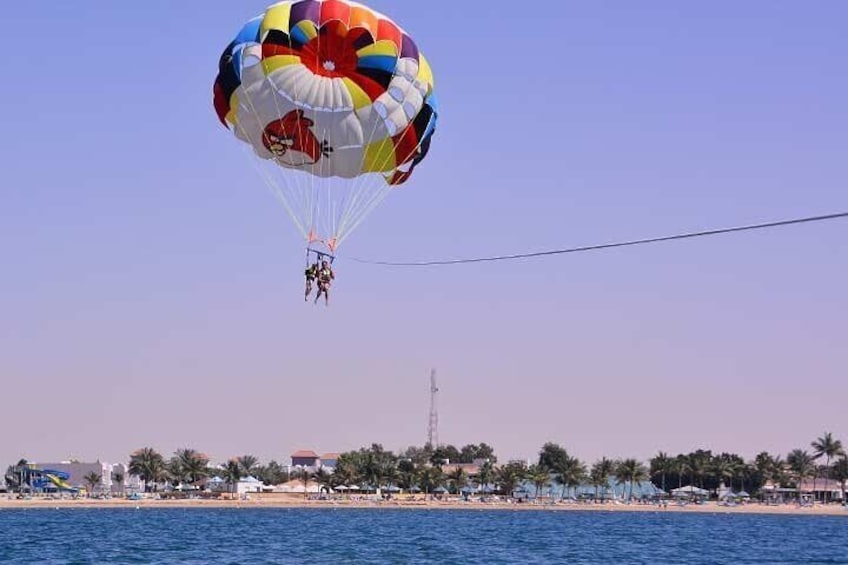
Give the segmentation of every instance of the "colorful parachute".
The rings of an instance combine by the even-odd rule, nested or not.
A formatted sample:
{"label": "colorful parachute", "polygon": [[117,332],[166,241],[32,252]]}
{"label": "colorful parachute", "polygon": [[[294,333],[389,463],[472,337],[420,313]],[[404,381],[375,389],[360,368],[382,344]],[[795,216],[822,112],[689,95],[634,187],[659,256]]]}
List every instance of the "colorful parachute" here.
{"label": "colorful parachute", "polygon": [[258,157],[261,172],[309,244],[321,241],[333,252],[394,187],[405,182],[427,154],[438,119],[432,70],[412,38],[392,20],[358,3],[341,0],[287,0],[269,7],[263,14],[249,21],[222,53],[214,86],[214,107],[222,123]]}

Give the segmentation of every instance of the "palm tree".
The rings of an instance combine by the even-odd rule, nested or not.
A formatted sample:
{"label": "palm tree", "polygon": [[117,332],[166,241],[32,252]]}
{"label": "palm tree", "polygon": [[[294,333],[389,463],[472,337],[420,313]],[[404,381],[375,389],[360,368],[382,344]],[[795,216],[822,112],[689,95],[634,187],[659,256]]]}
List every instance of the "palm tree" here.
{"label": "palm tree", "polygon": [[384,462],[383,467],[381,473],[384,485],[388,487],[389,486],[395,486],[398,481],[400,474],[398,467],[394,463],[390,462]]}
{"label": "palm tree", "polygon": [[846,481],[848,481],[848,457],[843,455],[834,462],[832,474],[834,479],[840,482],[841,492],[841,499],[843,504],[846,504]]}
{"label": "palm tree", "polygon": [[119,471],[112,472],[112,480],[113,484],[118,484],[118,492],[119,496],[123,496],[124,492],[124,478],[125,478],[123,473]]}
{"label": "palm tree", "polygon": [[7,486],[10,491],[17,490],[22,493],[27,484],[27,471],[29,464],[26,459],[20,459],[16,464],[8,467],[4,476]]}
{"label": "palm tree", "polygon": [[655,457],[650,460],[650,473],[651,477],[660,476],[661,480],[661,489],[664,493],[666,490],[666,474],[672,470],[673,466],[673,461],[666,452],[659,451]]}
{"label": "palm tree", "polygon": [[711,458],[709,454],[701,450],[699,450],[687,456],[688,469],[691,475],[692,484],[695,484],[697,478],[698,487],[704,489],[704,478]]}
{"label": "palm tree", "polygon": [[734,472],[732,463],[727,459],[723,457],[716,457],[711,463],[711,471],[714,475],[717,481],[723,484],[725,483],[725,479],[728,479],[731,491],[732,489],[732,480]]}
{"label": "palm tree", "polygon": [[616,466],[615,472],[618,484],[629,483],[629,491],[627,497],[628,502],[632,497],[633,487],[634,483],[640,483],[648,478],[648,472],[644,465],[635,459],[630,458],[622,461]]}
{"label": "palm tree", "polygon": [[227,463],[224,469],[223,477],[228,485],[230,486],[231,498],[234,499],[237,485],[243,475],[242,472],[242,468],[237,459],[230,459]]}
{"label": "palm tree", "polygon": [[94,472],[91,472],[83,477],[83,481],[86,483],[89,497],[94,493],[95,487],[101,483],[102,479],[102,475],[98,474]]}
{"label": "palm tree", "polygon": [[598,499],[598,488],[600,487],[607,488],[609,484],[609,479],[613,472],[614,468],[614,462],[604,457],[593,465],[590,474],[590,480],[595,489],[595,498]]}
{"label": "palm tree", "polygon": [[524,464],[517,462],[511,462],[499,468],[496,472],[496,479],[500,490],[506,497],[512,497],[517,484],[527,476],[527,469]]}
{"label": "palm tree", "polygon": [[803,480],[810,476],[814,470],[814,459],[807,451],[799,449],[794,449],[787,457],[787,463],[793,475],[793,478],[796,482],[797,494],[799,505],[801,501],[802,486]]}
{"label": "palm tree", "polygon": [[417,482],[418,470],[413,460],[406,458],[399,460],[397,470],[398,474],[397,479],[399,488],[407,490],[411,489]]}
{"label": "palm tree", "polygon": [[163,482],[167,478],[166,465],[163,456],[151,448],[147,447],[138,450],[131,454],[128,470],[131,475],[139,477],[145,484],[145,492],[155,491],[159,483]]}
{"label": "palm tree", "polygon": [[683,484],[683,475],[689,471],[689,462],[688,458],[684,455],[680,454],[681,455],[676,456],[671,463],[671,467],[673,471],[677,476],[678,480],[678,488],[682,488]]}
{"label": "palm tree", "polygon": [[535,498],[538,499],[542,490],[550,481],[550,471],[543,465],[536,464],[529,467],[526,474],[527,478],[535,485]]}
{"label": "palm tree", "polygon": [[[840,440],[834,439],[831,432],[825,432],[823,436],[819,438],[815,441],[811,442],[811,446],[814,450],[814,458],[817,459],[823,456],[826,458],[825,469],[825,474],[828,484],[830,477],[830,465],[831,459],[844,454],[843,446]],[[829,484],[825,491],[825,503],[829,503]]]}
{"label": "palm tree", "polygon": [[171,461],[171,470],[175,479],[182,483],[187,483],[193,486],[209,476],[209,458],[204,454],[200,453],[193,449],[184,448],[177,451]]}
{"label": "palm tree", "polygon": [[444,479],[441,467],[435,466],[425,466],[420,473],[420,488],[427,494],[431,493],[436,488],[441,487]]}
{"label": "palm tree", "polygon": [[482,488],[489,484],[493,481],[495,474],[494,464],[490,461],[486,460],[480,467],[478,475],[478,480]]}
{"label": "palm tree", "polygon": [[335,486],[342,486],[340,485],[350,486],[354,485],[359,479],[355,465],[344,455],[342,455],[339,460],[333,474]]}
{"label": "palm tree", "polygon": [[332,476],[326,469],[320,468],[312,475],[313,480],[319,485],[319,491],[325,491],[329,494],[332,488]]}
{"label": "palm tree", "polygon": [[453,494],[459,493],[462,488],[466,486],[468,479],[467,475],[461,467],[457,466],[456,469],[449,473],[447,478],[448,478],[451,488]]}
{"label": "palm tree", "polygon": [[557,482],[563,485],[563,489],[561,499],[564,499],[568,490],[572,488],[577,488],[585,478],[587,473],[586,467],[577,457],[567,456],[564,460],[560,462],[559,466],[555,469]]}
{"label": "palm tree", "polygon": [[307,467],[302,467],[295,470],[295,476],[303,483],[304,489],[304,499],[308,498],[308,487],[309,481],[313,475],[312,471]]}
{"label": "palm tree", "polygon": [[249,476],[254,474],[258,466],[259,460],[255,456],[249,455],[244,455],[237,458],[236,460],[239,465],[244,476]]}

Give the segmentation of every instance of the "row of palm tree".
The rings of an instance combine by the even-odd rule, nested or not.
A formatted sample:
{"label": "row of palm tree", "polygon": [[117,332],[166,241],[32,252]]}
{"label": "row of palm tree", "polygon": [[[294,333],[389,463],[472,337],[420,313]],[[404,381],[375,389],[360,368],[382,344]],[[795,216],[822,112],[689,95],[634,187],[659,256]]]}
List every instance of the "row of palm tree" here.
{"label": "row of palm tree", "polygon": [[[594,486],[596,496],[613,481],[625,487],[625,497],[632,497],[633,486],[650,479],[664,491],[688,484],[715,491],[722,483],[734,489],[756,493],[767,483],[780,487],[796,487],[800,491],[803,482],[810,479],[836,479],[843,486],[842,499],[845,500],[845,484],[848,479],[848,459],[840,441],[829,431],[809,444],[812,451],[794,449],[785,458],[765,452],[748,461],[738,455],[701,450],[674,456],[660,452],[646,465],[634,458],[612,460],[604,457],[590,465],[571,455],[557,443],[547,443],[541,448],[538,459],[533,465],[514,461],[499,465],[493,449],[485,443],[465,445],[460,449],[452,445],[412,447],[396,454],[377,444],[340,455],[333,473],[323,469],[295,469],[292,473],[274,460],[263,466],[252,454],[237,457],[220,466],[211,466],[209,457],[191,448],[179,449],[168,459],[149,446],[131,453],[128,473],[144,481],[146,491],[154,491],[164,484],[202,488],[210,477],[219,477],[234,489],[240,479],[250,475],[269,485],[280,484],[295,478],[304,482],[315,481],[325,490],[354,485],[388,486],[432,492],[442,488],[454,494],[471,485],[509,495],[519,486],[532,484],[537,496],[553,483],[562,485],[562,497],[580,486]],[[467,469],[452,463],[476,463],[473,476],[468,476]],[[7,482],[14,481],[14,473],[8,472]]]}
{"label": "row of palm tree", "polygon": [[[715,455],[710,451],[700,450],[690,453],[673,456],[660,452],[650,460],[650,475],[664,491],[667,485],[682,486],[684,482],[703,488],[714,490],[722,483],[734,488],[738,485],[739,490],[759,491],[767,482],[776,487],[796,487],[799,495],[804,481],[812,479],[814,483],[820,478],[838,480],[842,486],[842,499],[845,499],[845,483],[848,479],[848,459],[841,443],[832,433],[827,432],[809,444],[813,452],[801,449],[792,450],[785,458],[762,451],[750,462],[737,455],[725,453]],[[830,493],[825,490],[825,503],[830,501]],[[817,464],[824,458],[824,465]]]}

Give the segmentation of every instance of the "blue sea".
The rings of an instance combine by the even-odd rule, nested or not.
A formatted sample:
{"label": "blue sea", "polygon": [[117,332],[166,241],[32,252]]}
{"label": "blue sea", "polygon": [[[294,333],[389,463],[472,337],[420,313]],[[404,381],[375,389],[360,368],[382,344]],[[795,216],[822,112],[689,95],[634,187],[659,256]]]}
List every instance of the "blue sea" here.
{"label": "blue sea", "polygon": [[665,513],[628,513],[398,509],[141,509],[74,509],[0,510],[0,563],[78,564],[95,563],[195,564],[328,563],[470,563],[488,564],[531,563],[607,564],[618,563],[649,564],[848,564],[848,517],[777,516]]}

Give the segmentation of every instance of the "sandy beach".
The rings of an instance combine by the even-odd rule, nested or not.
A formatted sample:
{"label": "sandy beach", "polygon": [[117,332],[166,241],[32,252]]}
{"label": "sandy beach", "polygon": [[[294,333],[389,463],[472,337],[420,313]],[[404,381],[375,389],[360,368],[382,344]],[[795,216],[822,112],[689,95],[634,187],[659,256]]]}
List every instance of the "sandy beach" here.
{"label": "sandy beach", "polygon": [[848,509],[840,505],[817,505],[813,507],[800,507],[796,505],[768,505],[755,503],[733,506],[723,506],[713,502],[702,505],[689,504],[684,506],[673,504],[664,507],[644,504],[601,504],[549,503],[545,504],[494,502],[431,501],[417,500],[363,501],[344,500],[322,501],[305,500],[299,497],[270,497],[256,496],[248,500],[233,500],[226,498],[210,500],[163,500],[153,499],[131,500],[117,498],[109,499],[59,499],[37,498],[30,499],[0,498],[0,509],[119,508],[136,509],[159,508],[299,508],[366,509],[401,509],[501,511],[628,512],[735,514],[827,515],[848,517]]}

